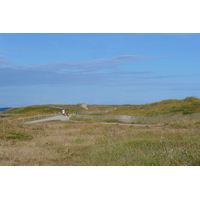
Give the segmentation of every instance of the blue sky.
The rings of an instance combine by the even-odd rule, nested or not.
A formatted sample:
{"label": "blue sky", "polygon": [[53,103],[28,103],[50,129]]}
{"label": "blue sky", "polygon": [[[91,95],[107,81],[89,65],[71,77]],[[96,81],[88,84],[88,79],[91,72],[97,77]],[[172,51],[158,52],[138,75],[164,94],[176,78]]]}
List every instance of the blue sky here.
{"label": "blue sky", "polygon": [[15,107],[31,105],[52,104],[75,104],[79,103],[96,104],[142,104],[155,102],[167,99],[182,99],[188,96],[193,96],[200,97],[200,34],[196,33],[190,34],[138,33],[0,33],[0,107],[4,107],[8,106]]}

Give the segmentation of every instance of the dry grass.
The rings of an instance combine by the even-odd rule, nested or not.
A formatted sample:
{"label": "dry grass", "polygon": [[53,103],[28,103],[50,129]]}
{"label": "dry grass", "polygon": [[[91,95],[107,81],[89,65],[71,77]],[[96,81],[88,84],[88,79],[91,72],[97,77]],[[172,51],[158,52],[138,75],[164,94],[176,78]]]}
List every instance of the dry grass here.
{"label": "dry grass", "polygon": [[161,115],[179,115],[196,113],[200,113],[200,99],[193,97],[187,97],[186,99],[180,100],[173,99],[169,100],[164,100],[162,101],[149,104],[137,105],[128,105],[130,104],[124,105],[116,105],[117,109],[105,114],[98,114],[101,115],[125,115],[136,116],[151,117],[155,117]]}
{"label": "dry grass", "polygon": [[[149,104],[139,105],[87,105],[88,109],[87,111],[98,111],[112,109],[114,110],[107,113],[101,114],[93,114],[96,115],[125,115],[136,116],[151,117],[155,117],[161,115],[180,115],[196,113],[200,113],[200,99],[193,97],[187,97],[186,99],[180,100],[173,99],[171,100],[166,100]],[[35,116],[39,114],[47,114],[60,113],[62,109],[68,109],[69,113],[71,114],[77,111],[86,111],[81,105],[82,104],[78,104],[74,105],[39,105],[16,108],[10,109],[3,112],[8,114],[13,113],[17,114],[22,117],[33,116]],[[113,109],[115,107],[118,109]]]}
{"label": "dry grass", "polygon": [[81,106],[79,105],[33,105],[35,106],[30,106],[15,108],[10,109],[3,112],[3,113],[8,114],[13,113],[11,114],[16,114],[21,117],[25,117],[36,116],[39,114],[43,115],[48,114],[52,114],[59,113],[61,114],[62,109],[70,109],[73,113],[74,111],[74,109],[81,109]]}
{"label": "dry grass", "polygon": [[12,123],[0,124],[0,165],[5,166],[25,165],[34,166],[89,166],[117,166],[122,166],[126,165],[137,166],[163,166],[200,165],[200,120],[183,120],[157,125],[161,128],[155,128],[114,125],[104,125],[96,123],[78,122],[66,122],[56,121],[34,124],[28,124]]}

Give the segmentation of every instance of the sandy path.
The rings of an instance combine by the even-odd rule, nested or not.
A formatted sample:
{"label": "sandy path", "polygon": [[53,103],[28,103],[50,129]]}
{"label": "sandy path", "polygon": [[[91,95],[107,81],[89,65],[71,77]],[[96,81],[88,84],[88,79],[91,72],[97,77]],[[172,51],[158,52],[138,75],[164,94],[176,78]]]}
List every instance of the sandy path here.
{"label": "sandy path", "polygon": [[[55,120],[68,121],[70,120],[70,116],[66,116],[60,115],[59,116],[49,117],[44,119],[36,120],[23,123],[26,124],[37,123],[42,122],[51,121]],[[111,123],[107,122],[109,123],[103,122],[93,122],[96,124],[111,124],[115,125],[113,124],[122,125],[134,126],[147,127],[155,127],[154,125],[146,124],[147,125],[143,124],[131,124],[115,123]],[[74,122],[80,122],[78,121],[71,121]]]}
{"label": "sandy path", "polygon": [[23,123],[25,124],[36,123],[50,121],[54,120],[69,121],[69,118],[71,117],[67,116],[59,115],[57,116],[49,117],[44,119],[36,120]]}
{"label": "sandy path", "polygon": [[87,110],[88,110],[87,105],[88,104],[81,104],[81,106]]}

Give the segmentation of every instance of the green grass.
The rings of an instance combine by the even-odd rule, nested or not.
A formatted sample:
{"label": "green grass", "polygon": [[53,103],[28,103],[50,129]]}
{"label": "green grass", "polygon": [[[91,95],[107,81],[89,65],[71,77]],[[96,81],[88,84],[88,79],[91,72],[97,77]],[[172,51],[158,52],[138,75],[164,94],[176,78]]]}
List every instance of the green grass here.
{"label": "green grass", "polygon": [[164,100],[162,101],[149,104],[137,105],[116,105],[108,106],[92,105],[88,106],[89,110],[93,111],[94,110],[105,110],[117,107],[117,109],[115,109],[107,113],[99,114],[101,113],[91,114],[96,116],[117,115],[125,115],[136,116],[153,117],[161,115],[169,115],[167,116],[174,115],[182,115],[196,113],[200,113],[200,99],[193,97],[187,97],[186,99],[180,100],[172,99],[168,100]]}
{"label": "green grass", "polygon": [[[169,132],[165,134],[164,142],[160,140],[160,134],[153,131],[148,131],[140,132],[140,134],[135,134],[134,131],[130,131],[129,135],[124,135],[124,137],[117,138],[120,135],[114,135],[114,133],[111,135],[108,133],[106,138],[99,140],[96,144],[96,148],[98,148],[98,152],[92,154],[91,159],[86,165],[107,165],[111,166],[115,165],[126,166],[130,165],[133,166],[166,166],[189,165],[200,165],[200,160],[198,156],[200,155],[196,149],[198,145],[200,138],[199,136],[192,136],[196,138],[195,139],[189,136],[182,136],[180,133],[175,135],[175,136]],[[95,149],[90,149],[91,152],[95,151]]]}
{"label": "green grass", "polygon": [[146,127],[122,126],[110,124],[106,125],[105,124],[78,122],[68,122],[54,121],[36,124],[20,124],[10,123],[0,124],[0,165],[22,165],[69,166],[200,166],[200,119],[173,121],[157,125],[160,127]]}
{"label": "green grass", "polygon": [[3,113],[8,114],[12,113],[13,114],[18,114],[20,116],[24,116],[22,117],[29,116],[34,116],[40,114],[50,114],[59,113],[61,114],[62,109],[68,109],[70,113],[72,113],[78,110],[84,110],[80,104],[75,104],[77,105],[36,105],[23,107],[15,108],[10,109],[3,112]]}
{"label": "green grass", "polygon": [[6,139],[18,140],[23,141],[30,140],[34,137],[30,136],[32,135],[20,133],[15,132],[11,132],[7,134]]}
{"label": "green grass", "polygon": [[111,115],[126,115],[135,116],[154,117],[160,115],[179,115],[196,113],[200,113],[200,99],[192,97],[189,97],[182,100],[175,100],[177,99],[170,100],[166,100],[159,102],[149,104],[139,105],[126,105],[116,106],[118,108],[108,113]]}
{"label": "green grass", "polygon": [[116,119],[90,119],[88,118],[82,119],[75,116],[73,116],[69,119],[73,121],[86,122],[100,122],[115,123],[122,123],[122,122]]}
{"label": "green grass", "polygon": [[[103,114],[92,114],[97,116],[114,115],[125,115],[136,116],[153,117],[161,115],[182,115],[196,113],[200,113],[200,99],[199,99],[195,97],[187,97],[186,99],[180,100],[172,99],[168,100],[164,100],[162,101],[149,104],[137,105],[88,105],[88,111],[96,111],[112,109],[117,106],[117,109],[115,109],[107,113]],[[77,111],[87,111],[80,105],[82,104],[78,104],[74,105],[37,105],[10,109],[3,112],[8,114],[11,113],[18,114],[21,116],[32,116],[40,114],[45,114],[60,113],[62,109],[68,109],[69,113],[71,114]]]}

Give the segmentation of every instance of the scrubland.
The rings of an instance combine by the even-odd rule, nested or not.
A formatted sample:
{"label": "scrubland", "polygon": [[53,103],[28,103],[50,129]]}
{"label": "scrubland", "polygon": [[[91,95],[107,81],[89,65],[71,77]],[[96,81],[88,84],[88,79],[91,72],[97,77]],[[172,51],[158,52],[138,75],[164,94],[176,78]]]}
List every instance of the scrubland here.
{"label": "scrubland", "polygon": [[3,166],[87,166],[193,166],[200,165],[200,120],[183,120],[181,121],[174,121],[167,123],[158,124],[154,127],[137,127],[129,125],[103,124],[84,122],[70,122],[52,121],[43,123],[31,124],[12,123],[0,125],[0,165]]}
{"label": "scrubland", "polygon": [[149,104],[137,105],[132,105],[128,104],[122,105],[87,105],[88,109],[88,110],[84,109],[81,105],[82,104],[68,105],[36,105],[24,107],[16,108],[14,108],[4,111],[5,114],[14,113],[19,115],[23,117],[29,116],[33,116],[39,114],[49,114],[61,112],[62,109],[68,109],[69,113],[73,113],[77,111],[96,111],[113,109],[109,113],[99,114],[94,114],[97,115],[126,115],[135,116],[152,117],[156,117],[160,115],[184,115],[196,113],[200,113],[200,99],[199,99],[195,97],[186,97],[185,99],[181,100],[174,99],[166,100]]}
{"label": "scrubland", "polygon": [[[154,123],[152,127],[144,126],[135,126],[131,124],[120,125],[117,121],[110,121],[118,124],[103,124],[94,120],[88,120],[64,122],[60,121],[53,121],[31,124],[22,124],[23,120],[17,120],[32,116],[53,114],[60,113],[61,109],[68,109],[70,114],[79,110],[86,110],[79,104],[75,105],[53,105],[31,106],[11,109],[4,112],[8,114],[11,113],[18,115],[8,117],[0,118],[0,165],[3,166],[200,166],[200,118],[165,121]],[[181,115],[185,115],[195,113],[200,113],[200,99],[193,97],[188,97],[183,100],[167,100],[151,104],[141,105],[87,105],[88,110],[105,110],[117,107],[117,108],[103,115],[111,115],[116,114],[138,116]]]}

